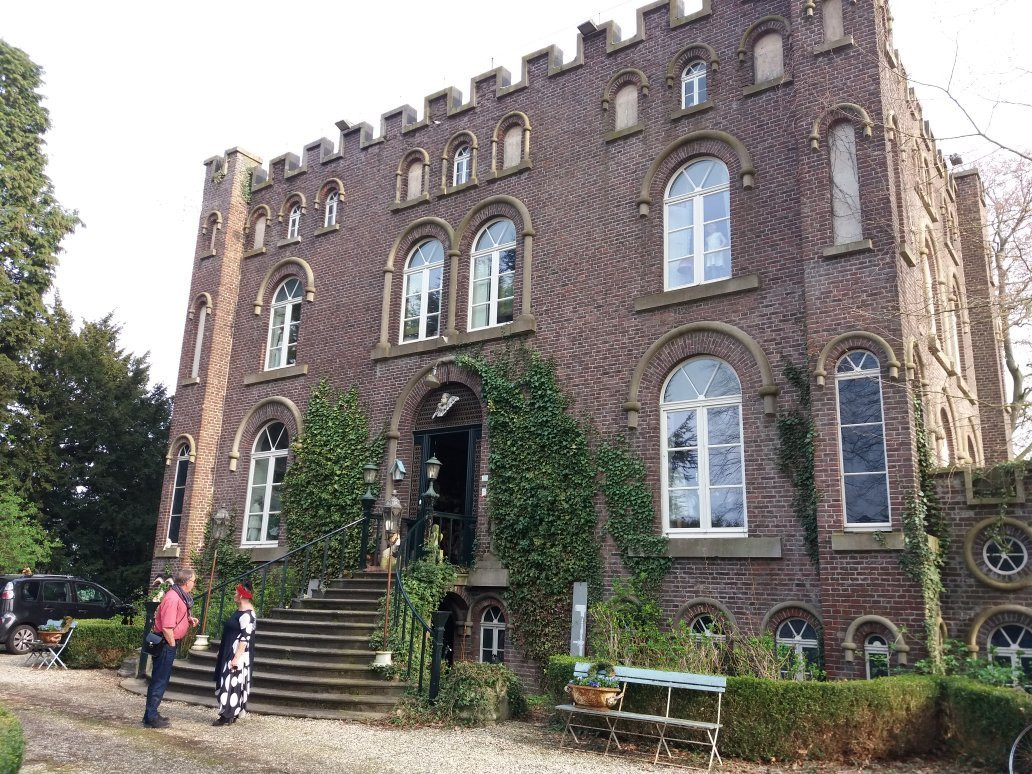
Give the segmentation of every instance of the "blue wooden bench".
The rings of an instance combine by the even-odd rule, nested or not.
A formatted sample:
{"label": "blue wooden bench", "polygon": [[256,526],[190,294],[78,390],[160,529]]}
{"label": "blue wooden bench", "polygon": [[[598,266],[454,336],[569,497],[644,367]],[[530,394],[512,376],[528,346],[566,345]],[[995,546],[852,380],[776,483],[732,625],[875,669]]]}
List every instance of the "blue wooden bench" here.
{"label": "blue wooden bench", "polygon": [[[619,736],[633,736],[657,739],[653,765],[660,763],[660,753],[665,751],[667,759],[664,764],[677,765],[667,743],[669,729],[684,729],[704,735],[705,739],[669,739],[676,742],[699,745],[710,749],[706,772],[712,769],[714,760],[722,764],[717,748],[717,742],[721,724],[720,720],[722,696],[726,689],[726,677],[617,666],[614,677],[622,684],[618,706],[608,710],[583,707],[572,704],[557,705],[556,711],[566,714],[566,722],[560,747],[564,746],[568,734],[579,744],[575,729],[609,732],[603,755],[607,755],[612,745],[622,750]],[[717,695],[716,714],[712,721],[673,717],[670,713],[672,696],[675,689],[713,693]],[[629,685],[641,685],[667,689],[664,715],[653,715],[624,711],[623,706]],[[574,677],[586,677],[592,664],[577,662],[574,671]],[[584,716],[605,721],[605,727],[573,721]],[[631,722],[639,724],[638,729],[655,727],[655,734],[625,727]]]}

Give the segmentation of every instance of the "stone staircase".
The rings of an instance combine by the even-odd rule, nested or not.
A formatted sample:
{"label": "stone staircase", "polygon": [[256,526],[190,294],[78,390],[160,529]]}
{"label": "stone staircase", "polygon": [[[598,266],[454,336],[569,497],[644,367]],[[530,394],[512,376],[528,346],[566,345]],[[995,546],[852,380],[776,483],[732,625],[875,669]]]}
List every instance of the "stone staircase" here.
{"label": "stone staircase", "polygon": [[[273,609],[258,621],[249,709],[255,713],[338,719],[376,719],[390,714],[408,686],[404,683],[385,681],[369,668],[374,654],[369,644],[374,628],[379,599],[386,593],[386,573],[370,573],[352,578],[329,581],[321,597],[296,601],[292,607]],[[209,651],[190,653],[189,659],[176,662],[165,697],[170,699],[215,706],[213,673],[220,641],[214,640]]]}

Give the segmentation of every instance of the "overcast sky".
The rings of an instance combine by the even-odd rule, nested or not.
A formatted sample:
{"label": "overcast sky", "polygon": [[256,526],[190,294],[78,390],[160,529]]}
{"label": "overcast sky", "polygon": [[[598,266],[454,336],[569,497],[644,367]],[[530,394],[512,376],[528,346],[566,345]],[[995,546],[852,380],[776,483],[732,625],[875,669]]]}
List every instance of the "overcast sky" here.
{"label": "overcast sky", "polygon": [[[365,121],[378,128],[380,114],[407,102],[422,113],[423,96],[451,84],[468,95],[470,77],[501,64],[518,76],[521,55],[555,42],[571,58],[578,23],[616,19],[626,35],[633,34],[636,0],[615,4],[600,0],[522,0],[516,6],[479,0],[306,3],[225,0],[158,3],[51,0],[5,4],[0,22],[0,37],[23,50],[45,70],[44,92],[53,127],[47,138],[48,170],[61,204],[77,210],[86,225],[65,240],[56,282],[63,301],[76,318],[97,319],[110,312],[123,327],[122,345],[131,352],[151,354],[152,378],[174,389],[198,224],[204,159],[238,145],[267,160],[324,136],[337,141],[336,120]],[[895,43],[910,74],[917,81],[945,86],[952,71],[955,94],[994,137],[1019,147],[1032,147],[1032,108],[997,104],[997,99],[1032,103],[1032,63],[1027,36],[1032,23],[1030,0],[894,0]],[[971,126],[940,91],[916,87],[943,153],[960,152],[969,163],[993,151],[984,141],[970,137]]]}

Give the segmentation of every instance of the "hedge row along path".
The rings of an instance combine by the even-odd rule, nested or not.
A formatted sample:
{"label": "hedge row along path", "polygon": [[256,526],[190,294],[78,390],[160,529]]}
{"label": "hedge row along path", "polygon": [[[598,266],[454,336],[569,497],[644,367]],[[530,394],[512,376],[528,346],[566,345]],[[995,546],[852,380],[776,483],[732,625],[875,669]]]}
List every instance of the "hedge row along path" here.
{"label": "hedge row along path", "polygon": [[[558,749],[559,734],[542,723],[513,722],[487,729],[422,728],[413,730],[362,724],[253,715],[227,728],[212,728],[213,710],[174,702],[163,703],[161,711],[172,719],[172,727],[161,732],[142,727],[143,698],[119,688],[119,678],[109,670],[36,671],[23,667],[24,657],[0,654],[0,701],[20,719],[26,735],[26,754],[21,773],[115,774],[154,771],[164,774],[203,774],[229,772],[317,772],[344,771],[362,774],[433,772],[523,774],[541,772],[599,774],[651,771],[651,766]],[[769,766],[726,761],[721,774],[773,774],[780,772],[839,774],[858,771],[903,774],[970,774],[970,767],[946,767],[935,761],[867,767],[804,764],[793,767]]]}

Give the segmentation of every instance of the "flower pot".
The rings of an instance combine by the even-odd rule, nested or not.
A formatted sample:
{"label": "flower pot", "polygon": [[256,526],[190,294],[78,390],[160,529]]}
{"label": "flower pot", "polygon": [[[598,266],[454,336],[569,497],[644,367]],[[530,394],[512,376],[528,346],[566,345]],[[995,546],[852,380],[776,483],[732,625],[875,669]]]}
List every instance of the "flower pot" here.
{"label": "flower pot", "polygon": [[371,666],[378,667],[390,667],[392,664],[392,651],[375,651],[374,660]]}
{"label": "flower pot", "polygon": [[577,685],[567,685],[566,689],[572,696],[575,705],[594,709],[607,710],[615,706],[619,700],[620,688],[600,687]]}
{"label": "flower pot", "polygon": [[38,637],[44,644],[53,645],[59,644],[64,634],[64,631],[38,631]]}

